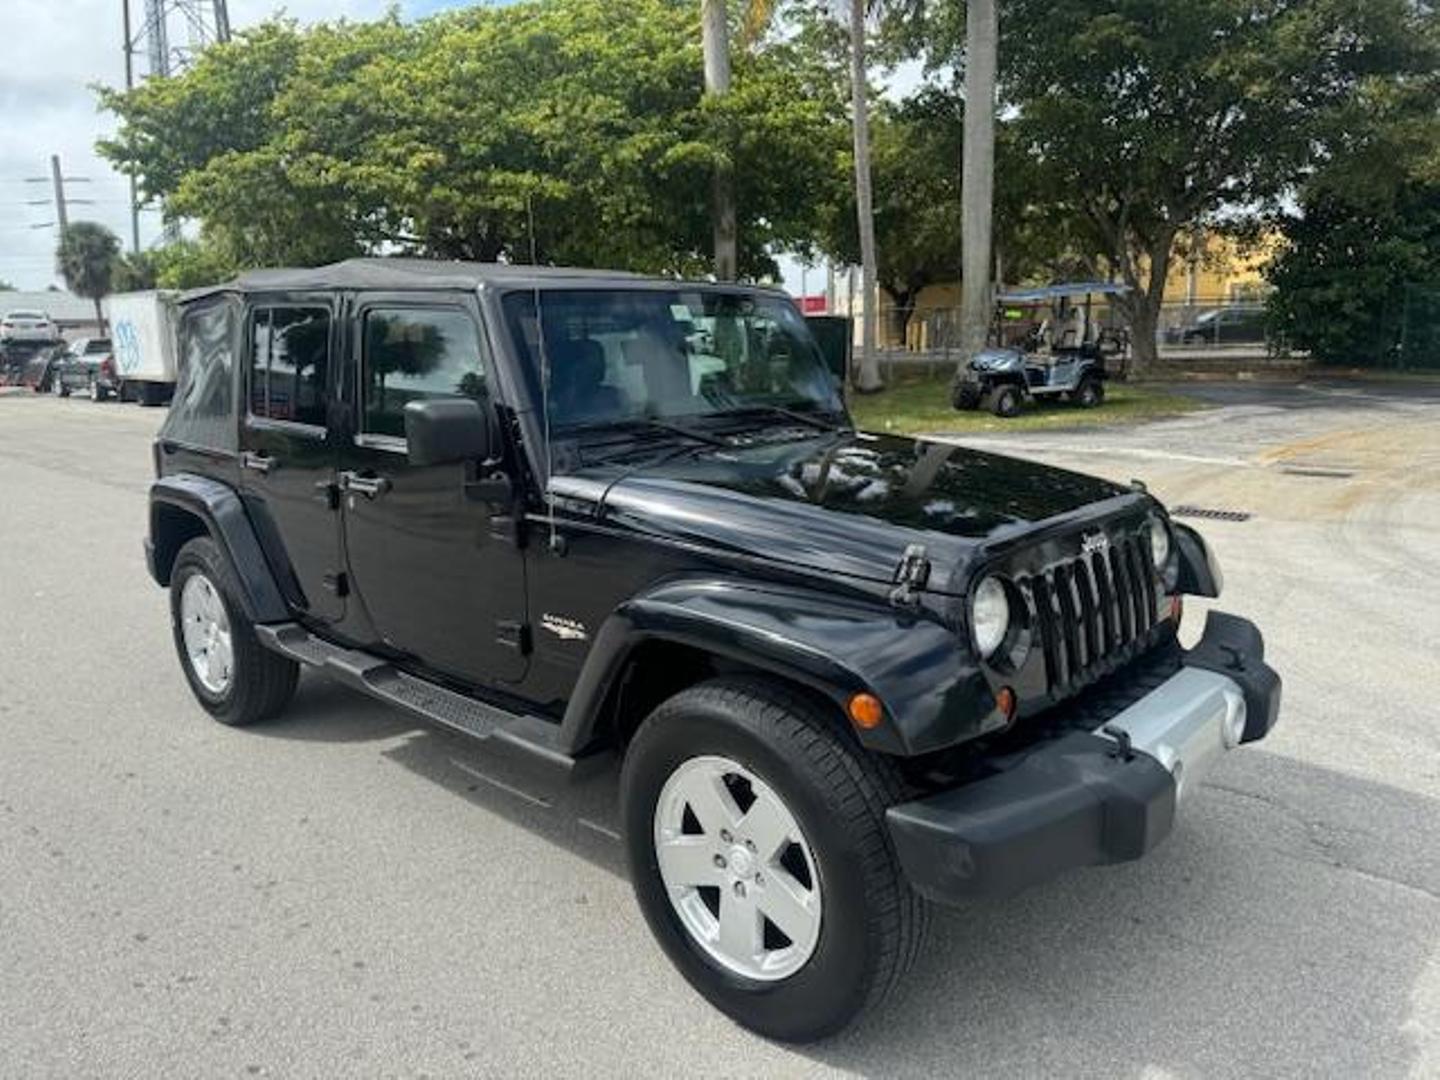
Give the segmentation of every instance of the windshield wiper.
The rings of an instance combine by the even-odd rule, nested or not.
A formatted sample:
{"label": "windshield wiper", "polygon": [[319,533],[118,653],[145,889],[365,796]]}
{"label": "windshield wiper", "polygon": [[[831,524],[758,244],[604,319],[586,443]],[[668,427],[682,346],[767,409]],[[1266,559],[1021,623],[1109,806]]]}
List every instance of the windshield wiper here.
{"label": "windshield wiper", "polygon": [[570,426],[568,430],[578,432],[598,430],[633,431],[645,430],[662,431],[681,436],[697,442],[716,447],[727,448],[730,444],[728,440],[654,417],[631,417],[596,421]]}
{"label": "windshield wiper", "polygon": [[754,403],[737,408],[718,415],[739,415],[765,413],[786,418],[823,431],[851,430],[849,426],[838,421],[835,414],[829,412],[823,413],[799,410],[779,405],[764,403]]}

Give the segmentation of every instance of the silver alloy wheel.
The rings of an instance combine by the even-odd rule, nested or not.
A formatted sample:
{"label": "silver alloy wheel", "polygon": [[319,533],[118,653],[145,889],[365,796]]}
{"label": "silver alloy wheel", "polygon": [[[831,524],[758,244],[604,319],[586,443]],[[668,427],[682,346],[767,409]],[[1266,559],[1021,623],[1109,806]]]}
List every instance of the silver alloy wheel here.
{"label": "silver alloy wheel", "polygon": [[58,397],[64,396],[64,387],[62,375],[57,369],[52,373],[51,380],[51,390],[54,395]]}
{"label": "silver alloy wheel", "polygon": [[818,942],[822,915],[820,882],[815,859],[795,817],[777,793],[746,768],[726,757],[702,756],[686,760],[666,780],[656,806],[653,835],[657,861],[672,907],[696,945],[728,971],[757,981],[778,981],[797,973],[811,957]]}
{"label": "silver alloy wheel", "polygon": [[89,382],[88,389],[89,399],[93,402],[98,402],[100,399],[100,389],[97,381],[92,377]]}
{"label": "silver alloy wheel", "polygon": [[180,600],[183,638],[189,663],[198,680],[211,694],[222,695],[229,689],[233,674],[233,648],[230,625],[223,601],[213,583],[203,574],[195,573],[185,581]]}

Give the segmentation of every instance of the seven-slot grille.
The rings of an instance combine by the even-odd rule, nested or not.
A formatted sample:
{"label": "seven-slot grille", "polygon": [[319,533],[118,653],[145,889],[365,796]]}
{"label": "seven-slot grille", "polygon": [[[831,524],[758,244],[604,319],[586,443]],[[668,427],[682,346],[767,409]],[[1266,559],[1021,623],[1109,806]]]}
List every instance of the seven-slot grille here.
{"label": "seven-slot grille", "polygon": [[1112,537],[1108,548],[1079,555],[1016,582],[1032,608],[1033,623],[1045,659],[1047,686],[1052,694],[1077,689],[1129,659],[1148,640],[1157,620],[1157,585],[1148,548],[1139,536]]}

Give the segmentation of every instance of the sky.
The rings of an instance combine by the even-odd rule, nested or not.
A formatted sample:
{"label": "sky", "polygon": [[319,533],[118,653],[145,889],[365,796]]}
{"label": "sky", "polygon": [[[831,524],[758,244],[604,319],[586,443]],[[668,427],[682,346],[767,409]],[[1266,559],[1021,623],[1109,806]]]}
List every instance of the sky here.
{"label": "sky", "polygon": [[[64,175],[77,178],[65,186],[70,220],[96,220],[110,227],[129,248],[128,181],[95,154],[94,142],[114,130],[111,116],[98,111],[92,84],[123,85],[122,0],[4,0],[9,43],[0,50],[0,279],[22,289],[43,289],[58,280],[54,272],[55,216],[50,177],[50,154],[60,154]],[[303,22],[345,16],[358,19],[379,17],[390,5],[390,0],[283,0],[229,0],[229,15],[234,29],[254,24],[281,10]],[[417,17],[465,4],[465,0],[406,0],[400,5],[406,17]],[[158,213],[141,213],[141,247],[151,245],[159,231]],[[799,293],[802,271],[792,260],[782,260],[787,286]],[[814,269],[806,276],[810,293],[823,290],[824,270]],[[132,0],[132,10],[143,9],[143,0]]]}

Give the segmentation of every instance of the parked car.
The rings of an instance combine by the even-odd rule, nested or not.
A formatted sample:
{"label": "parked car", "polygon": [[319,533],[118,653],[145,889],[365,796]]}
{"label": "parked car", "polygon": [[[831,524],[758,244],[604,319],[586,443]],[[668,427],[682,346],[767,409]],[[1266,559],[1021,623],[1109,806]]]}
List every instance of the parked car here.
{"label": "parked car", "polygon": [[104,401],[119,389],[110,338],[81,338],[73,342],[61,357],[55,361],[49,381],[49,388],[55,395],[65,397],[76,391],[86,392],[93,401]]}
{"label": "parked car", "polygon": [[1186,345],[1263,343],[1266,339],[1266,309],[1262,306],[1232,306],[1205,311],[1182,325],[1169,327],[1165,332],[1165,341],[1170,344]]}
{"label": "parked car", "polygon": [[52,343],[60,340],[59,328],[47,313],[35,310],[13,310],[0,317],[0,343]]}
{"label": "parked car", "polygon": [[50,389],[52,377],[58,361],[64,356],[67,347],[62,343],[49,344],[27,343],[22,345],[12,345],[7,347],[10,354],[21,356],[19,384],[29,387],[37,393]]}
{"label": "parked car", "polygon": [[[155,445],[146,554],[153,580],[168,589],[177,661],[200,706],[225,725],[261,722],[288,706],[303,666],[493,749],[565,775],[620,757],[620,815],[633,890],[657,942],[696,989],[741,1024],[781,1040],[821,1038],[884,998],[923,950],[930,903],[1005,896],[1077,866],[1139,859],[1170,833],[1177,814],[1209,809],[1195,793],[1235,747],[1266,737],[1279,714],[1280,682],[1250,621],[1211,611],[1195,648],[1179,644],[1184,594],[1217,597],[1222,581],[1210,548],[1144,489],[955,445],[856,431],[804,320],[787,296],[769,289],[524,266],[360,259],[325,268],[265,271],[182,298],[178,318],[179,386]],[[529,912],[534,934],[572,933],[558,910]],[[692,353],[702,331],[720,356]]]}

